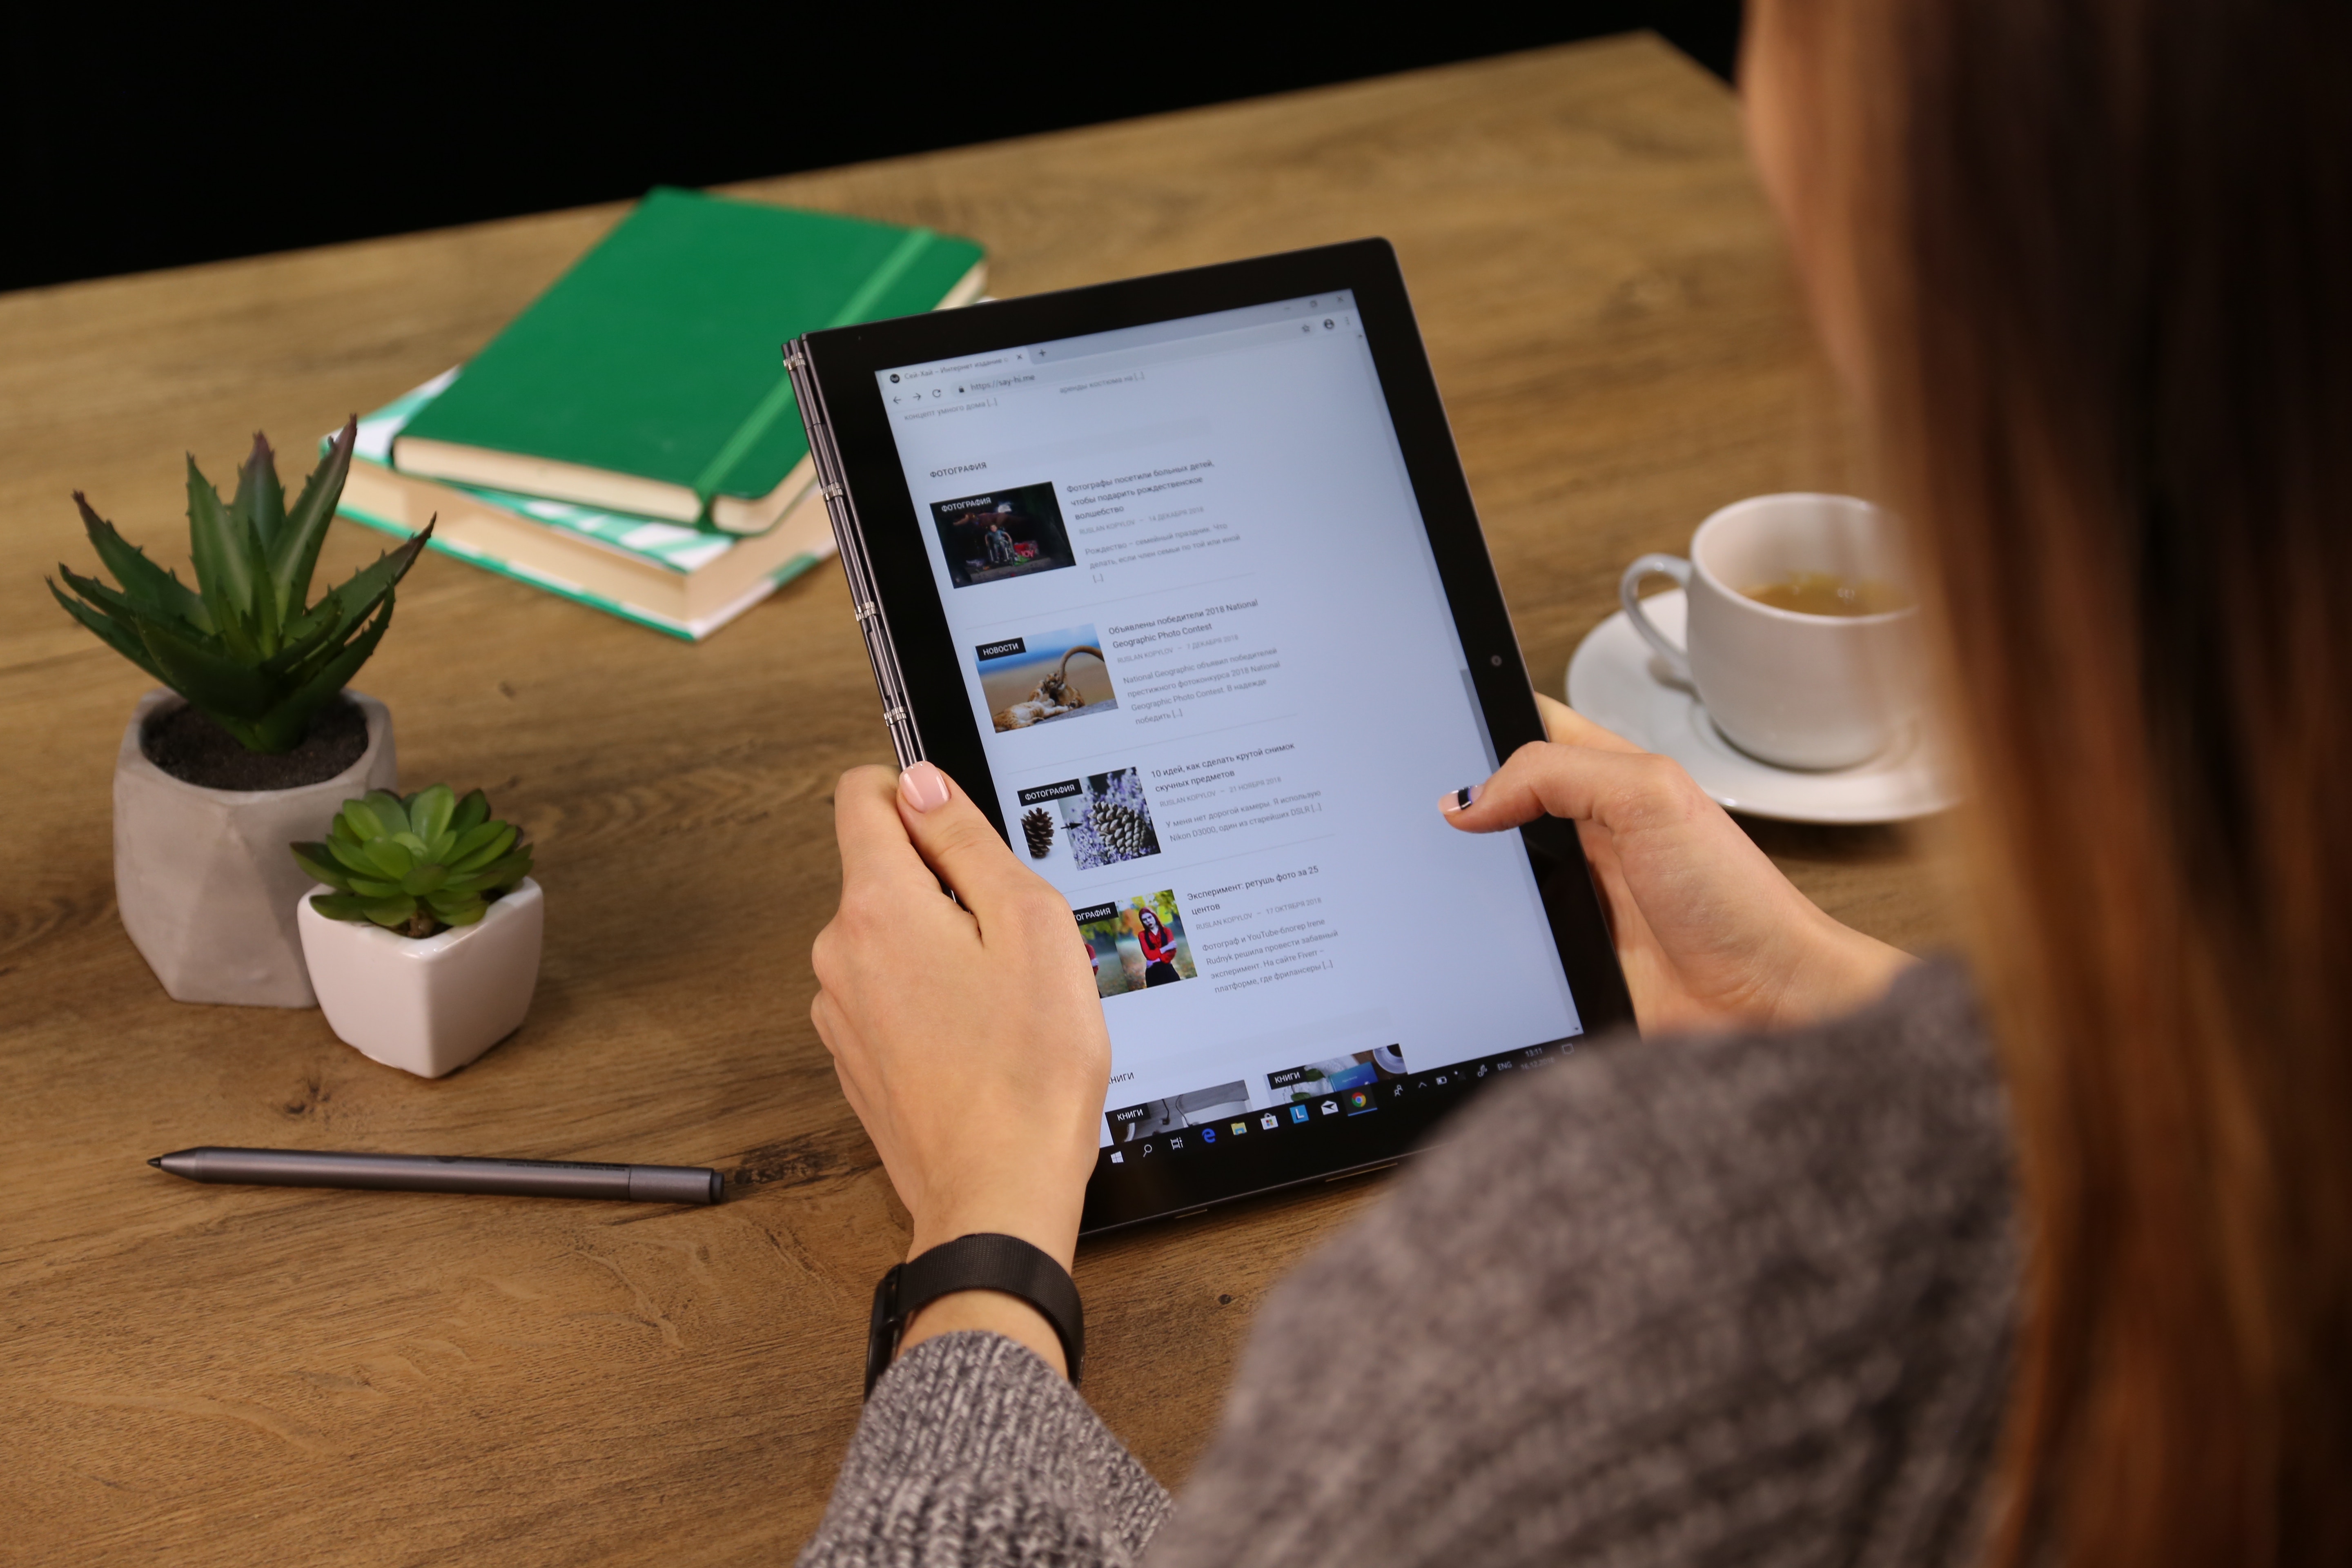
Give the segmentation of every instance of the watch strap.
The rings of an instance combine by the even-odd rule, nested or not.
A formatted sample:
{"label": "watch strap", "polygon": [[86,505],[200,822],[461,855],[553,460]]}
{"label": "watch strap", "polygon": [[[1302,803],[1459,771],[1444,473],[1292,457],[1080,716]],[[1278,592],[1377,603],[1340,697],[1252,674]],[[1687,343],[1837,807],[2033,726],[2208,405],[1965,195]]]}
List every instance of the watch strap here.
{"label": "watch strap", "polygon": [[1047,1253],[1021,1238],[995,1233],[976,1233],[944,1243],[889,1269],[877,1285],[869,1337],[866,1384],[867,1397],[894,1358],[906,1323],[925,1306],[945,1295],[970,1289],[988,1289],[1013,1296],[1033,1305],[1053,1326],[1064,1350],[1071,1384],[1077,1384],[1082,1373],[1084,1348],[1083,1310],[1078,1292],[1068,1272]]}

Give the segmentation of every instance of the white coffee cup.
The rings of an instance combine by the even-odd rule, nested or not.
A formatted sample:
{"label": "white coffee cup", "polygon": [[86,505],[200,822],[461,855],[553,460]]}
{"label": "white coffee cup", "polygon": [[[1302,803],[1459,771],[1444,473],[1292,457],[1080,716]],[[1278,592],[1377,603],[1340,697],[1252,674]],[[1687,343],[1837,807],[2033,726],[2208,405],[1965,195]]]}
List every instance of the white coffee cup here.
{"label": "white coffee cup", "polygon": [[[1883,613],[1853,616],[1805,614],[1762,604],[1742,591],[1805,573],[1886,584],[1910,595],[1915,590],[1894,519],[1864,500],[1835,494],[1786,493],[1752,497],[1715,511],[1694,531],[1689,558],[1647,554],[1629,565],[1621,580],[1621,603],[1630,621],[1677,679],[1694,688],[1719,732],[1735,746],[1767,763],[1795,769],[1829,770],[1862,763],[1884,751],[1916,718],[1920,703],[1919,618],[1916,605]],[[1671,576],[1686,595],[1686,648],[1672,643],[1645,615],[1636,589],[1653,574]]]}

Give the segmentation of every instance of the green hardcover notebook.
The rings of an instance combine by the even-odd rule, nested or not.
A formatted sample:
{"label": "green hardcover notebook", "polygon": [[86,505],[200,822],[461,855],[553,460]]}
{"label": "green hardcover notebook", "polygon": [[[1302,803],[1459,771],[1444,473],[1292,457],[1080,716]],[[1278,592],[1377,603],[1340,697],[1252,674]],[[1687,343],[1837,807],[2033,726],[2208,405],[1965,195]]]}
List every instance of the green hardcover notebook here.
{"label": "green hardcover notebook", "polygon": [[397,472],[386,465],[392,443],[413,418],[459,378],[454,369],[362,418],[339,515],[404,538],[436,521],[432,548],[569,599],[688,640],[699,640],[835,552],[823,499],[810,492],[776,526],[757,536],[736,536],[713,530]]}
{"label": "green hardcover notebook", "polygon": [[771,525],[808,484],[807,442],[781,361],[782,344],[801,332],[966,303],[984,284],[984,254],[976,243],[929,231],[659,187],[471,361],[457,382],[417,415],[394,444],[394,466],[407,472],[749,533]]}

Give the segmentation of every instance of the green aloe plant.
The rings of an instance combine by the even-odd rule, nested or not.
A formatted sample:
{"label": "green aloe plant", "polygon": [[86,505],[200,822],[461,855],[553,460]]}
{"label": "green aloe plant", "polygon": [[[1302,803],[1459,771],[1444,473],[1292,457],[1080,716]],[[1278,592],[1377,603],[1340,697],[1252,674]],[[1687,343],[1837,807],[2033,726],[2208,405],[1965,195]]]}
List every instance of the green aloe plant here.
{"label": "green aloe plant", "polygon": [[77,598],[48,584],[59,604],[102,640],[200,710],[251,752],[285,753],[299,743],[313,715],[338,695],[379,644],[393,616],[394,591],[432,533],[431,525],[311,605],[307,601],[318,554],[343,487],[356,437],[355,417],[339,433],[289,510],[277,474],[274,451],[259,433],[228,504],[188,458],[187,482],[191,552],[197,586],[193,590],[127,542],[76,490],[74,497],[91,543],[118,586],[58,567]]}
{"label": "green aloe plant", "polygon": [[445,784],[404,797],[380,791],[343,803],[326,841],[291,844],[294,858],[310,876],[337,890],[311,898],[312,908],[332,919],[366,921],[418,939],[481,921],[488,902],[516,887],[531,869],[533,854],[514,825],[492,818],[487,796],[478,789],[459,800]]}

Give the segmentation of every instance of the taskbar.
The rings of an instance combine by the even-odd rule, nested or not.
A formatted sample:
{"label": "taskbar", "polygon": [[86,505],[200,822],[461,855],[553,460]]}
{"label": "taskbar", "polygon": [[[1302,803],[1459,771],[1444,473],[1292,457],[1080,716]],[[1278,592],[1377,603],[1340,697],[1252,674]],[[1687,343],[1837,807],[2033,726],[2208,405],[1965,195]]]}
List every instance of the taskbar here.
{"label": "taskbar", "polygon": [[1574,1053],[1572,1037],[1416,1071],[1383,1075],[1375,1081],[1244,1109],[1235,1107],[1101,1148],[1088,1189],[1083,1233],[1192,1211],[1230,1199],[1388,1163],[1418,1147],[1449,1113],[1485,1087],[1547,1069]]}

